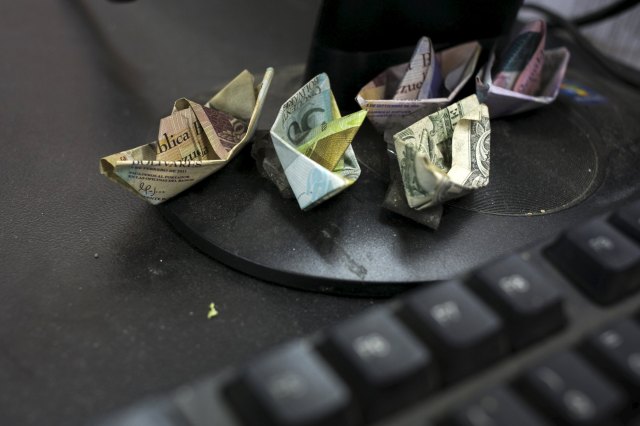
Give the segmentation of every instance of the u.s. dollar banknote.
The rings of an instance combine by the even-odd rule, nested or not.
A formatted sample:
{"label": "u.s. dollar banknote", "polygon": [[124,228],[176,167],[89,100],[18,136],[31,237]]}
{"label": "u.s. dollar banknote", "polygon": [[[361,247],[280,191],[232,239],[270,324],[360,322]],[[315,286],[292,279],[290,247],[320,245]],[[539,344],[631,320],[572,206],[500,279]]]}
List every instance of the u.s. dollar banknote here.
{"label": "u.s. dollar banknote", "polygon": [[487,104],[491,112],[492,118],[509,115],[540,107],[551,103],[557,97],[569,60],[569,51],[563,47],[544,51],[546,36],[546,25],[544,21],[538,20],[527,24],[500,55],[500,60],[493,70],[496,60],[496,54],[492,53],[489,60],[476,76],[476,83],[477,95],[483,103]]}
{"label": "u.s. dollar banknote", "polygon": [[329,78],[324,74],[320,74],[309,81],[283,104],[271,129],[271,135],[275,150],[284,170],[288,182],[301,208],[308,209],[322,202],[345,189],[356,181],[360,174],[360,168],[356,159],[351,143],[366,116],[366,111],[361,111],[342,117],[330,88]]}
{"label": "u.s. dollar banknote", "polygon": [[220,169],[234,157],[254,134],[273,75],[273,69],[268,67],[261,82],[256,85],[252,74],[245,70],[238,75],[204,105],[183,98],[176,101],[171,115],[161,119],[157,141],[101,158],[99,171],[110,179],[139,195],[152,204],[158,204],[176,195]]}
{"label": "u.s. dollar banknote", "polygon": [[362,109],[368,111],[368,118],[377,130],[381,132],[406,116],[420,109],[429,108],[435,111],[451,103],[465,84],[471,77],[476,65],[481,49],[477,42],[466,43],[435,53],[431,39],[424,37],[419,40],[409,62],[393,66],[385,70],[362,88],[356,98]]}
{"label": "u.s. dollar banknote", "polygon": [[480,104],[476,96],[472,95],[441,110],[429,115],[394,135],[393,139],[405,193],[409,207],[420,210],[439,205],[446,201],[459,197],[488,184],[490,167],[490,130],[489,112],[486,105]]}

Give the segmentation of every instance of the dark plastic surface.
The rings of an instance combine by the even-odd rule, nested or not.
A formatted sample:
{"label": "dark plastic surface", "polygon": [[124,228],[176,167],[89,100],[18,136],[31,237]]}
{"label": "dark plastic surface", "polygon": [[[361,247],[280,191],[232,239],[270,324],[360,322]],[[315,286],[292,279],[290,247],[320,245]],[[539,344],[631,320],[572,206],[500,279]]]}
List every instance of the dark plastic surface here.
{"label": "dark plastic surface", "polygon": [[[355,382],[361,357],[381,355],[375,362],[379,367],[371,377],[378,377],[388,370],[379,363],[393,360],[393,334],[402,335],[402,327],[407,327],[433,350],[436,371],[440,372],[461,364],[478,363],[480,357],[500,348],[494,343],[481,350],[477,346],[481,341],[469,338],[481,329],[487,330],[487,318],[498,313],[481,307],[471,295],[477,284],[472,278],[481,275],[483,271],[495,271],[495,266],[515,258],[520,259],[514,269],[522,273],[536,271],[565,296],[563,303],[568,320],[562,329],[547,329],[544,338],[525,349],[514,346],[513,336],[506,339],[512,350],[491,366],[477,366],[462,383],[437,388],[429,397],[420,399],[410,406],[390,408],[390,399],[385,398],[385,405],[394,412],[380,421],[380,426],[414,426],[432,420],[438,424],[456,414],[467,411],[470,420],[487,417],[480,411],[486,410],[489,417],[497,416],[496,422],[511,424],[523,416],[531,420],[538,417],[517,409],[506,419],[507,413],[501,411],[519,400],[544,417],[549,424],[556,424],[559,417],[565,416],[596,420],[587,424],[631,424],[630,419],[637,418],[638,397],[637,384],[629,376],[636,363],[633,336],[640,330],[631,318],[640,309],[640,293],[636,292],[614,306],[603,308],[594,304],[576,288],[575,284],[549,263],[542,251],[553,242],[551,238],[450,281],[411,292],[384,305],[369,309],[330,329],[321,331],[276,348],[249,364],[238,364],[222,373],[176,390],[172,399],[196,425],[215,425],[237,426],[241,423],[234,413],[252,412],[253,402],[243,398],[233,398],[233,408],[225,398],[225,389],[231,390],[238,379],[264,362],[265,356],[273,361],[280,359],[280,365],[291,365],[294,361],[282,356],[291,345],[315,347],[345,381],[350,384],[360,412],[382,408],[384,404],[362,402],[373,392],[373,386],[357,386]],[[338,347],[331,348],[329,341],[335,341],[336,330],[346,331],[339,340],[344,342],[341,352],[359,351],[354,365],[336,360]],[[418,396],[411,383],[405,382],[396,388],[387,388],[400,401],[409,396]],[[598,341],[607,346],[607,354],[583,351],[585,342],[593,340],[592,333],[598,330]],[[498,386],[508,386],[521,383],[513,389],[515,400],[507,402],[490,391]],[[384,324],[378,318],[395,316],[396,331]],[[506,324],[515,319],[502,313],[498,315]],[[616,326],[622,318],[627,324],[624,330]],[[477,401],[478,406],[472,408],[467,405],[472,400]],[[428,381],[421,379],[423,393]],[[532,288],[543,282],[531,281]],[[497,408],[494,397],[502,400]],[[588,362],[582,360],[582,355],[589,356]],[[598,219],[606,219],[607,213]]]}
{"label": "dark plastic surface", "polygon": [[[264,280],[313,291],[366,296],[390,295],[420,283],[444,279],[470,269],[496,256],[559,231],[578,218],[597,213],[601,204],[624,197],[640,183],[640,176],[636,172],[640,155],[637,140],[640,95],[611,86],[601,86],[587,73],[570,70],[569,77],[587,87],[596,87],[607,97],[605,103],[580,104],[562,95],[549,107],[514,117],[492,121],[491,177],[489,186],[446,206],[440,229],[434,231],[381,208],[388,182],[388,161],[382,137],[366,122],[352,143],[363,171],[360,179],[349,189],[308,212],[301,211],[294,200],[281,198],[274,185],[259,175],[248,148],[226,167],[194,188],[159,206],[164,216],[193,244],[219,261]],[[265,116],[274,116],[279,106],[301,83],[300,67],[277,72]]]}
{"label": "dark plastic surface", "polygon": [[[623,318],[635,330],[630,316],[639,314],[640,293],[636,292],[614,306],[603,308],[594,304],[576,288],[575,284],[549,263],[542,251],[553,242],[552,238],[493,262],[454,280],[426,287],[359,314],[331,329],[318,332],[261,354],[248,364],[239,363],[217,375],[205,378],[196,384],[183,386],[174,392],[172,399],[193,422],[195,426],[215,425],[238,426],[242,423],[234,413],[252,412],[254,405],[250,400],[234,398],[233,408],[225,398],[225,389],[231,389],[240,377],[277,353],[282,354],[291,345],[315,347],[343,379],[350,383],[361,413],[371,408],[382,408],[383,404],[360,405],[373,390],[372,385],[361,387],[352,382],[359,368],[338,361],[328,342],[335,339],[334,330],[347,330],[359,336],[353,341],[347,337],[345,350],[352,351],[358,346],[369,354],[377,353],[382,356],[376,363],[388,356],[395,359],[384,342],[393,346],[392,331],[375,318],[395,316],[398,327],[408,327],[433,350],[435,367],[439,373],[456,365],[468,367],[470,363],[478,365],[479,357],[497,351],[500,345],[493,343],[480,350],[477,346],[481,341],[469,338],[481,329],[487,330],[487,319],[498,313],[481,306],[470,293],[478,283],[471,279],[510,259],[519,258],[518,272],[536,271],[565,296],[563,304],[568,320],[565,327],[546,330],[544,337],[527,348],[512,347],[517,341],[507,338],[511,350],[491,366],[477,366],[463,382],[438,388],[427,399],[421,398],[412,405],[399,408],[379,422],[380,426],[414,426],[432,420],[436,422],[468,410],[462,409],[473,399],[481,404],[470,419],[486,418],[479,409],[486,409],[490,415],[505,419],[499,412],[507,406],[497,407],[492,398],[491,388],[529,382],[529,386],[511,388],[523,403],[545,418],[549,424],[555,424],[562,411],[570,416],[576,414],[585,419],[596,417],[600,420],[587,424],[631,424],[630,419],[636,417],[638,402],[637,383],[628,378],[635,360],[628,356],[634,351],[633,330],[622,330],[615,325]],[[608,347],[608,355],[582,351],[587,340],[592,341],[594,330],[599,332],[599,340]],[[409,382],[394,388],[393,396],[417,396]],[[506,424],[521,421],[520,415],[530,419],[539,418],[516,410]],[[294,361],[280,357],[281,365],[291,365]],[[540,384],[537,391],[531,389],[532,379]],[[540,368],[541,364],[556,370],[555,374]],[[499,314],[502,321],[508,323],[513,319]],[[590,357],[588,363],[582,362],[582,355]],[[625,395],[619,392],[624,388],[620,382],[626,383]],[[384,371],[384,367],[375,370],[377,376]],[[617,328],[613,335],[609,330],[612,326]],[[422,380],[422,392],[428,381]],[[568,356],[573,360],[568,363],[564,362]],[[550,375],[559,375],[555,381]],[[560,375],[567,385],[563,387]],[[607,214],[598,217],[603,221]],[[541,282],[531,282],[534,287]]]}
{"label": "dark plastic surface", "polygon": [[603,220],[596,220],[585,224],[562,235],[555,244],[549,247],[546,253],[551,261],[555,264],[569,276],[595,301],[602,304],[610,304],[621,300],[626,296],[640,288],[640,249],[633,240]]}
{"label": "dark plastic surface", "polygon": [[[525,374],[518,385],[531,400],[536,401],[539,409],[545,413],[551,419],[567,424],[599,425],[614,424],[614,415],[627,403],[626,397],[619,387],[587,362],[577,353],[570,351],[556,353],[533,369]],[[550,380],[555,380],[560,386],[549,385]]]}

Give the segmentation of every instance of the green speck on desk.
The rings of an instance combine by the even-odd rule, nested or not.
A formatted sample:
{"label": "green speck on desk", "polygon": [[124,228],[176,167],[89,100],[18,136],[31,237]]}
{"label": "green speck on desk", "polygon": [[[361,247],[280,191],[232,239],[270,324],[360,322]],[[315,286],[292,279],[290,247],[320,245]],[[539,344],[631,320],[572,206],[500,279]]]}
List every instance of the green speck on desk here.
{"label": "green speck on desk", "polygon": [[207,319],[210,319],[217,316],[218,315],[218,311],[216,310],[215,305],[214,303],[210,303],[209,307],[209,311],[207,317]]}

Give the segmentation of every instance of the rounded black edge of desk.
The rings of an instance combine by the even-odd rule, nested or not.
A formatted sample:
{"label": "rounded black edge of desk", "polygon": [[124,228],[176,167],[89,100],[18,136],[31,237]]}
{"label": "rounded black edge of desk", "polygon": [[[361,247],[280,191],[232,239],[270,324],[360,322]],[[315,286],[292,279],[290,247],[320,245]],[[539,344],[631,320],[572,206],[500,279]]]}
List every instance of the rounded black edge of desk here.
{"label": "rounded black edge of desk", "polygon": [[396,283],[380,281],[338,280],[290,272],[285,272],[263,265],[227,251],[213,244],[196,231],[190,227],[166,206],[158,205],[157,207],[161,214],[186,241],[210,257],[240,272],[273,284],[308,291],[325,293],[343,296],[358,297],[370,297],[383,298],[390,297],[427,282],[408,282]]}

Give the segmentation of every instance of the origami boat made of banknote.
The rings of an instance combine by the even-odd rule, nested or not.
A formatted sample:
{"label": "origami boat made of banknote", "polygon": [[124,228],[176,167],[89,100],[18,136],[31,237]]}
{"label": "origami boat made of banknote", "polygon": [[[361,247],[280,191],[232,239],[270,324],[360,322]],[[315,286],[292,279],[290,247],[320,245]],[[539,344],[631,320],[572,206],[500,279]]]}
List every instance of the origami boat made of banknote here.
{"label": "origami boat made of banknote", "polygon": [[546,41],[546,22],[539,20],[527,23],[520,32],[500,55],[504,56],[496,67],[496,55],[493,51],[488,61],[476,76],[476,89],[478,98],[489,107],[492,118],[510,115],[541,107],[549,104],[555,100],[558,94],[570,57],[569,51],[563,47],[548,50],[544,49]]}
{"label": "origami boat made of banknote", "polygon": [[476,77],[476,89],[478,98],[489,107],[491,118],[496,118],[520,113],[542,107],[551,103],[557,98],[570,58],[570,52],[564,47],[544,50],[544,64],[541,77],[541,88],[536,95],[529,95],[503,88],[493,84],[491,71],[495,62],[495,54],[491,55],[487,63],[478,73]]}
{"label": "origami boat made of banknote", "polygon": [[204,106],[184,98],[176,101],[171,115],[160,120],[160,128],[157,141],[101,158],[99,171],[107,177],[155,205],[167,200],[221,169],[237,155],[254,134],[273,75],[273,69],[268,67],[261,82],[255,86],[253,74],[243,71],[207,102]]}
{"label": "origami boat made of banknote", "polygon": [[[473,41],[455,46],[435,53],[436,59],[433,63],[439,63],[441,76],[446,95],[419,99],[391,99],[409,69],[410,62],[400,64],[388,68],[363,87],[357,95],[356,100],[362,109],[368,111],[368,118],[377,130],[381,132],[389,125],[395,121],[420,109],[424,108],[426,114],[436,111],[450,104],[472,76],[477,63],[481,48],[478,42]],[[429,40],[425,37],[419,41],[416,51],[420,50],[420,45],[425,43]],[[417,56],[415,51],[412,60]]]}
{"label": "origami boat made of banknote", "polygon": [[323,73],[313,78],[283,104],[270,131],[274,147],[287,179],[301,209],[308,210],[332,197],[352,185],[360,177],[361,170],[352,147],[351,143],[366,116],[366,111],[361,111],[342,117],[330,88],[329,78]]}
{"label": "origami boat made of banknote", "polygon": [[490,139],[491,131],[488,107],[480,103],[474,94],[423,118],[393,136],[397,159],[408,205],[414,209],[420,210],[439,205],[449,200],[460,197],[489,183],[490,161]]}

